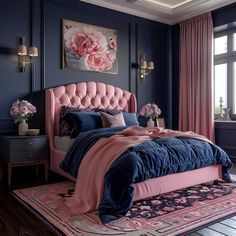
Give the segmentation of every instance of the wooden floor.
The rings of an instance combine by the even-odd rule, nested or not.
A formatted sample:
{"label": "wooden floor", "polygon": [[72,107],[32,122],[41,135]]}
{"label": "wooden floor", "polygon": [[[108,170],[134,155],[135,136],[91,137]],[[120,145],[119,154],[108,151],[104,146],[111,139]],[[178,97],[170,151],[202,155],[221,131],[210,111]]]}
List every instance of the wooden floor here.
{"label": "wooden floor", "polygon": [[[54,236],[59,234],[54,233],[52,229],[39,219],[15,199],[8,190],[6,184],[6,178],[3,178],[3,180],[0,184],[0,236]],[[26,168],[17,169],[13,172],[12,185],[12,189],[28,187],[45,184],[43,174],[43,170],[40,169],[40,175],[38,179],[36,177],[34,168],[30,167]],[[49,176],[49,183],[52,183],[62,181],[63,179],[50,173]]]}
{"label": "wooden floor", "polygon": [[236,216],[235,216],[211,225],[202,229],[201,229],[189,234],[186,235],[191,236],[229,236],[236,236]]}
{"label": "wooden floor", "polygon": [[[0,236],[53,236],[60,235],[44,222],[40,220],[32,213],[16,200],[7,189],[6,184],[6,180],[0,182]],[[215,223],[191,233],[183,235],[190,236],[236,236],[236,212],[235,216],[229,217],[226,219]],[[29,168],[24,168],[18,169],[13,172],[12,189],[22,188],[45,184],[43,176],[43,169],[39,172],[42,172],[38,179],[36,177],[34,168],[27,167]],[[49,177],[49,183],[53,183],[66,180],[65,179],[50,172]],[[236,168],[231,172],[236,175]]]}

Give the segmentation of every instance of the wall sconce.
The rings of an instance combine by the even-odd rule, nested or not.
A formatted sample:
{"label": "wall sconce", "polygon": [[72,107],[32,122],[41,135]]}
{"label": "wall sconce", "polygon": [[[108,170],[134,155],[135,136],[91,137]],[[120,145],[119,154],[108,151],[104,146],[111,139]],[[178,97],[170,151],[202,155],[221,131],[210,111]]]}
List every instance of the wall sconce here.
{"label": "wall sconce", "polygon": [[30,47],[29,50],[29,56],[30,58],[28,62],[27,59],[27,49],[24,36],[19,39],[18,54],[18,62],[19,72],[25,72],[25,69],[26,65],[32,63],[32,58],[38,56],[38,51],[37,47]]}
{"label": "wall sconce", "polygon": [[145,76],[149,74],[154,68],[154,63],[152,61],[148,61],[148,63],[145,59],[145,55],[141,55],[140,58],[140,62],[139,67],[141,80],[145,80]]}

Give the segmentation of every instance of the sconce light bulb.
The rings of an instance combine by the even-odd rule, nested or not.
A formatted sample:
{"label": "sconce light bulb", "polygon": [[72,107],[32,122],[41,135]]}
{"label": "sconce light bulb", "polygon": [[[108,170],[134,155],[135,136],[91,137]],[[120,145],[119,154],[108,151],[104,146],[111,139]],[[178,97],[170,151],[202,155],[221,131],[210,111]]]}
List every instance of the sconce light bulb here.
{"label": "sconce light bulb", "polygon": [[145,80],[145,76],[149,74],[151,71],[152,70],[154,69],[154,62],[150,61],[147,62],[145,59],[145,55],[143,54],[141,55],[140,56],[139,72],[141,80]]}
{"label": "sconce light bulb", "polygon": [[[18,60],[18,64],[19,72],[25,72],[25,68],[27,64],[31,64],[33,61],[32,59],[28,60],[27,55],[27,49],[24,36],[23,38],[22,36],[20,39],[19,37],[19,43],[17,53],[19,55]],[[38,51],[37,47],[30,47],[29,50],[29,57],[37,57],[38,55]]]}

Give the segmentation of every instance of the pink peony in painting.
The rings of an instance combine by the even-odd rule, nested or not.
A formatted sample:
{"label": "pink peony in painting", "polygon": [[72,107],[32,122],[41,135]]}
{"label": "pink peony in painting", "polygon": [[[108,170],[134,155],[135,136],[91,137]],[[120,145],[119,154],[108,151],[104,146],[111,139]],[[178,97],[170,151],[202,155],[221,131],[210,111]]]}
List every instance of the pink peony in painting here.
{"label": "pink peony in painting", "polygon": [[68,69],[76,69],[83,70],[117,74],[118,72],[117,49],[117,30],[100,27],[86,24],[74,21],[67,20],[63,20],[63,68]]}

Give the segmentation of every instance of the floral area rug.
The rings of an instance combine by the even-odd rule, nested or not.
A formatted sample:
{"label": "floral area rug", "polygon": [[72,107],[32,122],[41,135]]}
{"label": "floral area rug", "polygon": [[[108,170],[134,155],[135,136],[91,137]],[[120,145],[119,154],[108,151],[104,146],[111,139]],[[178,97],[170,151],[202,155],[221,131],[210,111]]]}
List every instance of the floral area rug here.
{"label": "floral area rug", "polygon": [[[72,217],[64,221],[60,218],[58,212],[65,199],[73,195],[75,183],[69,181],[60,183],[18,190],[13,191],[13,195],[27,207],[34,210],[44,220],[54,227],[60,234],[69,235],[89,236],[96,235],[111,235],[158,236],[169,236],[181,234],[194,229],[203,225],[236,213],[236,183],[227,183],[221,182],[217,185],[210,183],[200,185],[150,198],[142,201],[135,202],[125,217],[104,225],[97,223],[94,219],[95,214],[85,214]],[[56,200],[52,201],[43,201],[48,194],[53,194],[57,196]]]}

